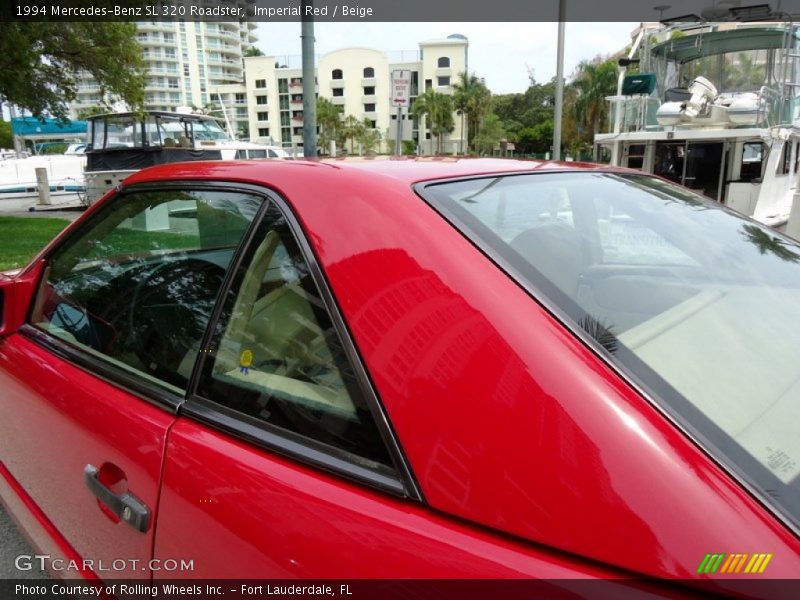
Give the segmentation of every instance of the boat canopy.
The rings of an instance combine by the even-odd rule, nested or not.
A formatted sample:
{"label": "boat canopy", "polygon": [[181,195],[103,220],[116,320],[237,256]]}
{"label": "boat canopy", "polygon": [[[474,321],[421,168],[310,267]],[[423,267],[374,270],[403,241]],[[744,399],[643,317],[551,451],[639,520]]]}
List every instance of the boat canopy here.
{"label": "boat canopy", "polygon": [[16,117],[11,119],[11,126],[13,135],[31,139],[42,139],[84,136],[87,132],[87,121],[73,120],[60,120],[52,118],[48,118],[40,119],[35,117],[28,116],[24,117]]}
{"label": "boat canopy", "polygon": [[[787,31],[785,26],[781,27],[746,28],[719,30],[680,36],[665,41],[650,48],[650,52],[652,56],[683,63],[712,55],[763,49],[779,49],[787,46]],[[791,47],[797,38],[794,30],[788,43]]]}

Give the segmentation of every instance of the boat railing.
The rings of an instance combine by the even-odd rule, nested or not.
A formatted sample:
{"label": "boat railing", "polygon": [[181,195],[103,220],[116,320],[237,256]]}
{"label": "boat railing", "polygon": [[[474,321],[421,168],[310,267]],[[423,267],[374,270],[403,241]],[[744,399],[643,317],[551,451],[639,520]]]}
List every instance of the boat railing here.
{"label": "boat railing", "polygon": [[[657,112],[662,103],[660,98],[650,95],[616,96],[605,97],[609,103],[608,120],[608,132],[616,132],[615,125],[619,114],[619,132],[654,132],[672,128],[673,126],[663,126],[658,123]],[[763,85],[757,92],[751,92],[757,95],[756,107],[757,113],[748,127],[767,128],[782,124],[788,123],[792,107],[786,106],[784,102],[785,98],[779,91]],[[720,127],[738,127],[734,123],[722,124],[715,124]],[[734,97],[747,92],[730,92],[725,95]],[[692,121],[680,124],[679,127],[692,127]],[[697,122],[695,126],[702,125],[702,122]]]}

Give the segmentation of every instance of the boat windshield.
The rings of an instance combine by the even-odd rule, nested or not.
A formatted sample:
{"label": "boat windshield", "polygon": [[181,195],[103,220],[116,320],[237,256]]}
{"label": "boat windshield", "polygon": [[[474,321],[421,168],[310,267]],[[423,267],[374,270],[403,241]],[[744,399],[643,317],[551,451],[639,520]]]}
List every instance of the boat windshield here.
{"label": "boat windshield", "polygon": [[117,149],[142,147],[143,141],[141,121],[130,115],[122,115],[117,117],[110,117],[93,120],[92,133],[92,149]]}
{"label": "boat windshield", "polygon": [[230,139],[225,131],[217,122],[212,119],[203,119],[193,122],[194,139],[204,141],[224,141]]}
{"label": "boat windshield", "polygon": [[800,245],[755,222],[739,218],[714,202],[660,179],[642,174],[584,173],[517,174],[427,185],[421,194],[511,276],[547,304],[578,333],[595,340],[598,351],[644,387],[652,399],[721,462],[758,492],[787,522],[800,527],[800,354]]}
{"label": "boat windshield", "polygon": [[775,52],[771,50],[760,49],[725,53],[711,56],[707,56],[689,61],[681,65],[679,87],[687,87],[696,77],[701,76],[711,81],[720,93],[759,91],[762,86],[778,89],[779,83],[775,78],[776,74],[770,66],[772,62],[770,58]]}

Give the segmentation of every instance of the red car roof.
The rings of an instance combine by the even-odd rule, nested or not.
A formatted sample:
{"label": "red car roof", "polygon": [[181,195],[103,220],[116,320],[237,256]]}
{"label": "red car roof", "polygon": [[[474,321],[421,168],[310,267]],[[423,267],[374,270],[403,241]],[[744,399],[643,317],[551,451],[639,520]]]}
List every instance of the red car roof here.
{"label": "red car roof", "polygon": [[166,164],[142,170],[128,178],[125,183],[132,184],[155,180],[195,179],[211,179],[244,181],[258,183],[267,179],[279,186],[285,181],[309,174],[314,168],[314,177],[324,178],[333,177],[340,172],[358,173],[363,172],[389,177],[410,185],[417,182],[452,177],[500,173],[533,171],[594,170],[616,170],[605,165],[589,163],[473,158],[432,157],[421,158],[299,160],[237,161],[204,161]]}

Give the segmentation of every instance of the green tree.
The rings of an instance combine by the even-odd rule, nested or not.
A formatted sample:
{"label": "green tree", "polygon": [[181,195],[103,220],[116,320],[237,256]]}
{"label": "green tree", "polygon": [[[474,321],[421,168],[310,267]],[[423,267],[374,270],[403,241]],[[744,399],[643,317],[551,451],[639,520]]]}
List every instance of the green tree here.
{"label": "green tree", "polygon": [[458,74],[458,80],[453,86],[453,101],[455,108],[460,114],[462,118],[462,132],[464,119],[466,116],[468,136],[468,146],[472,146],[474,137],[479,134],[480,126],[484,116],[490,110],[492,96],[483,79],[473,75],[468,75],[465,71]]}
{"label": "green tree", "polygon": [[323,153],[327,153],[331,141],[336,141],[338,132],[342,126],[342,106],[334,105],[329,99],[318,97],[316,107],[317,124],[319,128],[319,145],[322,149]]}
{"label": "green tree", "polygon": [[480,154],[490,154],[494,148],[501,140],[505,139],[506,135],[500,118],[495,114],[491,112],[485,115],[481,123],[480,130],[474,139],[475,147],[476,151]]}
{"label": "green tree", "polygon": [[380,144],[382,136],[379,130],[373,128],[370,120],[365,118],[362,123],[362,127],[358,128],[356,135],[356,140],[359,144],[361,154],[369,154],[374,153]]}
{"label": "green tree", "polygon": [[342,137],[344,142],[350,141],[350,154],[354,154],[354,144],[363,134],[364,123],[352,115],[348,115],[344,119],[341,126],[342,132]]}
{"label": "green tree", "polygon": [[454,130],[454,121],[453,117],[454,105],[452,97],[434,90],[428,90],[416,98],[412,108],[413,115],[417,118],[427,117],[428,124],[431,130],[431,135],[436,138],[436,151],[441,154],[443,146],[443,136]]}
{"label": "green tree", "polygon": [[88,108],[80,110],[78,113],[78,120],[84,120],[90,117],[104,114],[108,112],[108,108],[100,106],[93,106]]}
{"label": "green tree", "polygon": [[56,118],[65,118],[68,113],[67,103],[75,99],[77,88],[77,73],[88,72],[99,85],[101,98],[121,99],[137,111],[143,106],[145,79],[141,46],[137,42],[135,24],[126,22],[36,22],[2,21],[0,25],[0,99],[28,110],[38,116],[48,113]]}
{"label": "green tree", "polygon": [[0,115],[0,148],[9,149],[13,148],[13,138],[12,133],[11,126],[9,122],[3,120]]}
{"label": "green tree", "polygon": [[245,57],[251,57],[264,56],[264,52],[255,46],[249,46],[246,50],[244,54]]}
{"label": "green tree", "polygon": [[518,151],[526,154],[535,153],[539,154],[549,152],[552,148],[554,129],[554,121],[550,119],[541,122],[532,127],[523,129],[517,136],[515,143]]}
{"label": "green tree", "polygon": [[617,85],[617,65],[614,59],[603,60],[598,58],[591,61],[582,61],[577,68],[571,84],[575,94],[571,109],[572,114],[584,136],[590,136],[590,142],[600,130],[600,125],[607,116],[608,110],[608,104],[606,97],[615,94]]}
{"label": "green tree", "polygon": [[492,97],[491,109],[501,120],[509,132],[532,127],[542,121],[553,118],[555,99],[555,80],[541,84],[532,79],[529,86],[525,93],[517,93],[498,95]]}

